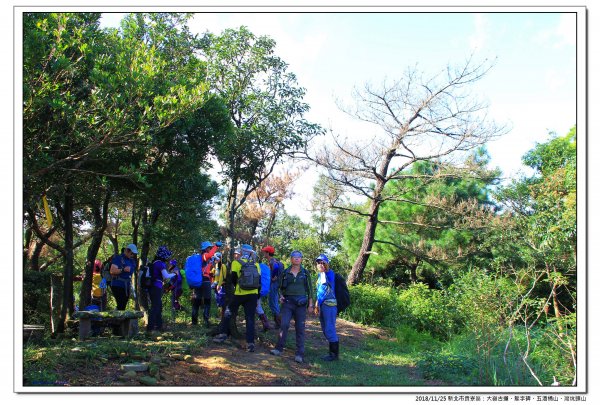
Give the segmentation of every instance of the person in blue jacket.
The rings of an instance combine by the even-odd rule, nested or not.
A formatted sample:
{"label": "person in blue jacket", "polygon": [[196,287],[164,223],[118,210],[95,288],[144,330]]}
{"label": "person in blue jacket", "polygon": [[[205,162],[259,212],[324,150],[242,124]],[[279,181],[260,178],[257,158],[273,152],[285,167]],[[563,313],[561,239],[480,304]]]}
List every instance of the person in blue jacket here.
{"label": "person in blue jacket", "polygon": [[169,280],[177,275],[174,273],[168,273],[167,268],[167,262],[172,255],[171,251],[165,246],[160,246],[151,265],[152,283],[149,290],[150,304],[150,310],[149,319],[147,327],[147,331],[151,333],[157,331],[162,331],[163,327],[162,322],[162,306],[163,284],[163,280]]}
{"label": "person in blue jacket", "polygon": [[117,304],[117,310],[125,310],[131,289],[131,276],[136,270],[136,264],[135,256],[138,252],[137,248],[135,244],[129,244],[120,255],[114,256],[111,262],[110,273],[112,277],[111,286],[111,290]]}
{"label": "person in blue jacket", "polygon": [[338,359],[339,355],[339,340],[336,331],[337,303],[335,292],[335,274],[333,270],[329,269],[329,259],[325,254],[321,254],[315,260],[318,272],[317,283],[316,282],[317,290],[316,294],[317,300],[314,310],[319,319],[322,331],[329,343],[329,354],[321,358],[326,361],[333,361]]}

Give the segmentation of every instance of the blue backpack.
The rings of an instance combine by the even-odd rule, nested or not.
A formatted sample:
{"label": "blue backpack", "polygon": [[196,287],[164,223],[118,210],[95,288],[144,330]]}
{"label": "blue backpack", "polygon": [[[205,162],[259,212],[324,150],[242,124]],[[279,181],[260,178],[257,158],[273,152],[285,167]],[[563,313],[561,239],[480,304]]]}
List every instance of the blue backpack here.
{"label": "blue backpack", "polygon": [[260,263],[261,275],[260,273],[261,279],[261,286],[260,297],[263,297],[269,294],[270,288],[271,273],[270,269],[268,265],[263,263]]}
{"label": "blue backpack", "polygon": [[185,274],[188,286],[191,288],[196,288],[202,286],[202,256],[199,254],[193,254],[186,259],[185,266]]}

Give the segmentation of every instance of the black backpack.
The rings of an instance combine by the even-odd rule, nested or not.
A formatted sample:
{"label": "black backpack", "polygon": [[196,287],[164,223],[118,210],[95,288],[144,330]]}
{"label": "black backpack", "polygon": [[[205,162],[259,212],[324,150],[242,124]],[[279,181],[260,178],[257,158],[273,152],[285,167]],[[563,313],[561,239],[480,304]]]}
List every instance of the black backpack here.
{"label": "black backpack", "polygon": [[241,265],[240,274],[238,278],[238,285],[241,290],[252,290],[259,289],[261,285],[261,277],[255,262],[252,259],[247,261],[239,261]]}
{"label": "black backpack", "polygon": [[140,270],[140,287],[145,290],[149,290],[151,287],[154,281],[153,273],[154,273],[150,265],[146,264],[146,265],[142,266]]}
{"label": "black backpack", "polygon": [[337,303],[337,310],[339,314],[346,309],[351,303],[350,298],[350,294],[345,280],[342,276],[335,272],[335,295]]}

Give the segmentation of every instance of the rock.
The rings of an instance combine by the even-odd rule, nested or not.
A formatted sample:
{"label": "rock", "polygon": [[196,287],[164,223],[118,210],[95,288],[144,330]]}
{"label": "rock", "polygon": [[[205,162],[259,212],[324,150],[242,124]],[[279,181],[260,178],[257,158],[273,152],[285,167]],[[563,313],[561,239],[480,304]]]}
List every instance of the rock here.
{"label": "rock", "polygon": [[157,384],[157,380],[154,378],[146,376],[144,376],[139,378],[139,382],[144,385],[151,386],[153,386]]}
{"label": "rock", "polygon": [[200,365],[194,364],[189,367],[189,370],[194,373],[201,373],[202,371],[202,367]]}
{"label": "rock", "polygon": [[132,354],[131,357],[134,360],[145,360],[146,356],[144,354],[138,353],[134,353],[136,354]]}
{"label": "rock", "polygon": [[169,356],[173,359],[176,360],[184,360],[184,355],[179,353],[173,353]]}
{"label": "rock", "polygon": [[193,356],[189,355],[185,355],[184,357],[184,361],[186,361],[188,363],[194,363],[194,359]]}
{"label": "rock", "polygon": [[162,358],[159,356],[154,356],[156,357],[152,357],[150,361],[152,362],[150,363],[156,364],[160,364],[162,362]]}
{"label": "rock", "polygon": [[131,370],[132,371],[127,371],[124,375],[123,373],[123,377],[127,377],[128,379],[132,379],[137,377],[137,373],[135,371]]}
{"label": "rock", "polygon": [[121,365],[121,369],[125,371],[143,372],[148,370],[149,366],[148,363],[131,363],[129,364],[125,364]]}

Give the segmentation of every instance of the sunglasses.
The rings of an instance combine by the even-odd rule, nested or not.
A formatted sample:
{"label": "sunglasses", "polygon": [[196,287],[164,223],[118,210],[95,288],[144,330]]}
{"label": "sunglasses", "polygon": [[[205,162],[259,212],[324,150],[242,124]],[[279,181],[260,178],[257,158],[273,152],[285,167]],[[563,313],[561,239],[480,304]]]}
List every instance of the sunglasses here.
{"label": "sunglasses", "polygon": [[317,260],[316,263],[319,264],[323,264],[326,263],[322,260]]}

